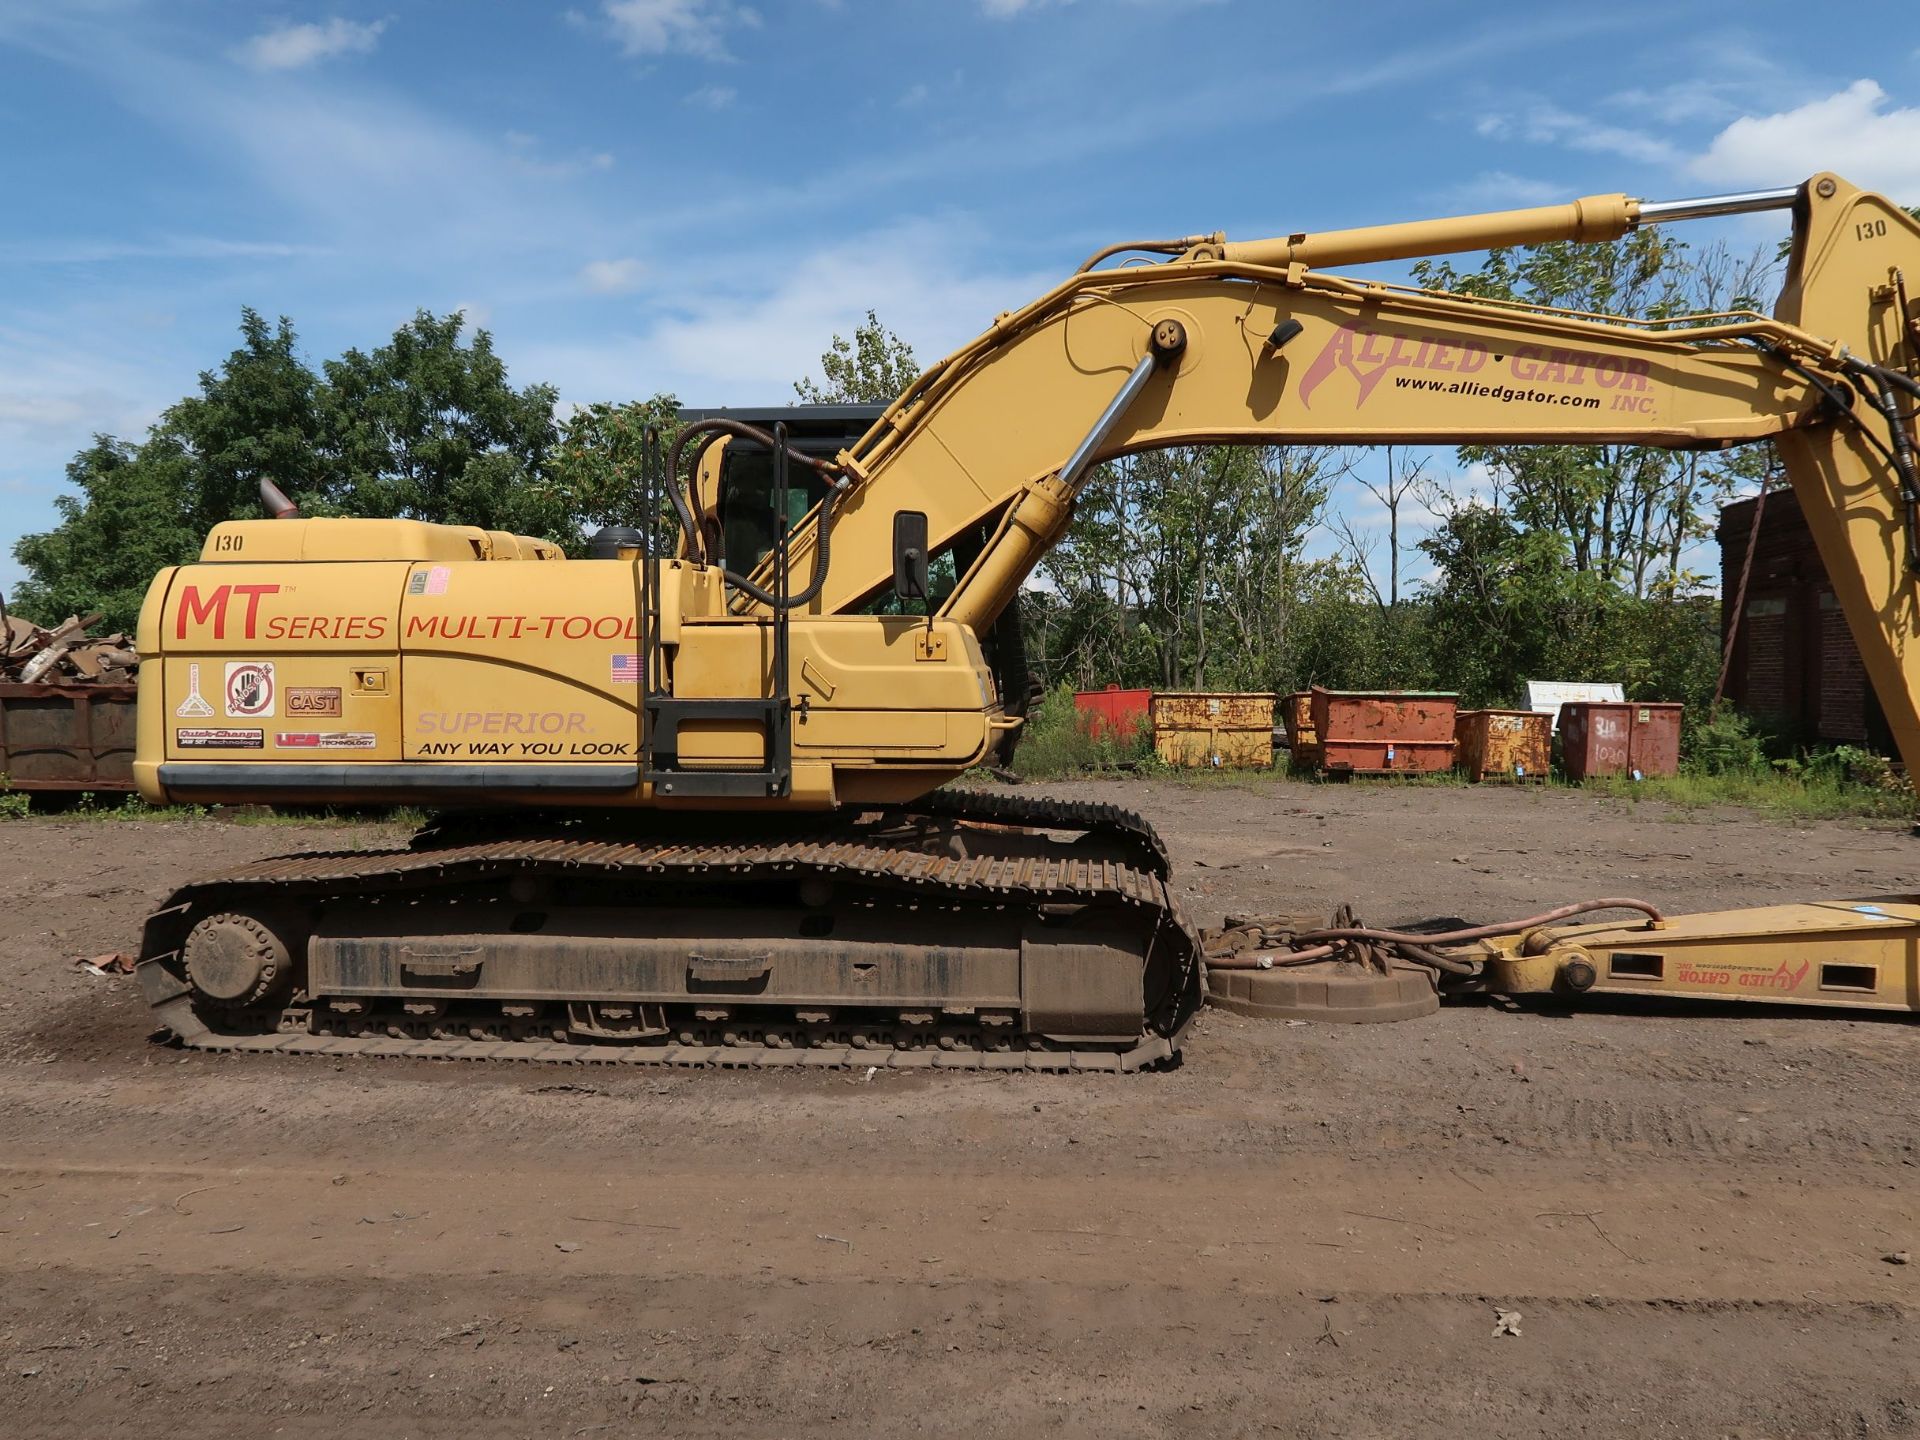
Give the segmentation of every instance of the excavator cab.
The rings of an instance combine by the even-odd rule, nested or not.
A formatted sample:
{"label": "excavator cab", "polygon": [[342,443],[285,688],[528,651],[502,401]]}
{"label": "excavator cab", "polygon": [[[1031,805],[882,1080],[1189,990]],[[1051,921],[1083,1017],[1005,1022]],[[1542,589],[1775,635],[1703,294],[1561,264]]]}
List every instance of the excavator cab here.
{"label": "excavator cab", "polygon": [[[776,534],[774,507],[776,480],[772,455],[765,446],[747,437],[723,436],[705,454],[694,483],[703,501],[709,556],[736,574],[750,574],[761,566],[774,549]],[[783,423],[792,449],[826,461],[857,441],[886,408],[878,404],[682,409],[678,415],[683,424],[716,419],[738,422],[766,432]],[[825,496],[828,483],[817,473],[800,466],[789,475],[786,524],[794,529]]]}

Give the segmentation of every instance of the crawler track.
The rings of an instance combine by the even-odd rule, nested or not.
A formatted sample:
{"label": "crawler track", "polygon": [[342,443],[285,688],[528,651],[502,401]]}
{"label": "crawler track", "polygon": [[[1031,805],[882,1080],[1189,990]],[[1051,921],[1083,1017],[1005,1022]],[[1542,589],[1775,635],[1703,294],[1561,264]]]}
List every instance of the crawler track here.
{"label": "crawler track", "polygon": [[[299,854],[247,866],[188,884],[148,919],[138,974],[158,1018],[189,1048],[237,1052],[722,1067],[819,1067],[1132,1071],[1171,1059],[1201,999],[1197,942],[1166,889],[1164,848],[1144,820],[1115,808],[960,795],[785,840],[680,842],[492,823],[471,817],[434,826],[401,851]],[[568,1029],[566,1016],[607,1000],[545,995],[540,1004],[504,1005],[497,994],[436,1001],[369,988],[311,994],[302,962],[298,985],[275,1004],[222,1005],[197,992],[185,956],[189,933],[207,917],[232,914],[302,915],[300,949],[330,915],[353,907],[383,923],[427,912],[462,916],[472,928],[497,915],[503,896],[541,892],[557,915],[606,915],[611,895],[633,921],[636,946],[654,934],[656,917],[688,895],[702,896],[721,948],[729,935],[757,933],[740,915],[774,915],[783,895],[832,893],[834,913],[857,912],[867,932],[965,936],[1045,925],[1070,943],[1085,928],[1134,956],[1140,984],[1134,1037],[1063,1032],[1057,1020],[1041,1033],[958,992],[936,1011],[922,1002],[875,1006],[785,996],[778,985],[738,1006],[737,996],[640,994],[624,1009],[659,1016],[650,1033],[618,1039]],[[925,941],[900,940],[901,963]]]}

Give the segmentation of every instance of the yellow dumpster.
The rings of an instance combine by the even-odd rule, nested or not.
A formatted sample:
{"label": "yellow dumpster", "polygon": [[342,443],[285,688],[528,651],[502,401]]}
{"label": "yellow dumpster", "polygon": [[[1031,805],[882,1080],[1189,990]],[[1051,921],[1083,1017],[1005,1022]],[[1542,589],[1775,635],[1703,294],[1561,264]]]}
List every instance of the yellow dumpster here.
{"label": "yellow dumpster", "polygon": [[1282,710],[1292,765],[1295,769],[1316,770],[1321,766],[1322,756],[1318,735],[1313,723],[1310,691],[1299,691],[1286,696],[1282,702]]}
{"label": "yellow dumpster", "polygon": [[1276,696],[1271,693],[1167,692],[1152,695],[1151,714],[1156,752],[1165,764],[1187,768],[1271,768],[1273,757],[1272,734]]}

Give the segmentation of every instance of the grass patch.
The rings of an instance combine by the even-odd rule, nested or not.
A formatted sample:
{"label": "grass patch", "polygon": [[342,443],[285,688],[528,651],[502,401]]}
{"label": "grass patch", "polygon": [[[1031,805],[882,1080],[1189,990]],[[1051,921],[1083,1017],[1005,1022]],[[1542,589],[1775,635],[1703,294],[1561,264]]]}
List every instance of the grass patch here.
{"label": "grass patch", "polygon": [[344,808],[340,807],[149,805],[136,795],[86,792],[33,793],[0,790],[0,821],[52,820],[103,823],[184,823],[209,822],[247,826],[276,827],[314,826],[340,828],[379,825],[417,829],[429,822],[429,812],[416,807]]}
{"label": "grass patch", "polygon": [[1862,819],[1904,824],[1916,818],[1913,795],[1829,776],[1774,772],[1723,774],[1684,773],[1674,777],[1636,781],[1623,777],[1596,778],[1585,783],[1586,792],[1635,802],[1655,800],[1687,811],[1728,805],[1791,821]]}

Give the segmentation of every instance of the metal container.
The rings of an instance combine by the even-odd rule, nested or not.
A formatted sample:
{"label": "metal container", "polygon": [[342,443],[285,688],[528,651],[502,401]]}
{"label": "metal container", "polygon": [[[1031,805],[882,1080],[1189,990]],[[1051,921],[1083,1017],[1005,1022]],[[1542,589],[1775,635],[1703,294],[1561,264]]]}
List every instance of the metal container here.
{"label": "metal container", "polygon": [[1114,684],[1102,690],[1075,692],[1075,705],[1084,727],[1095,737],[1109,736],[1118,741],[1128,741],[1151,725],[1150,710],[1152,691],[1144,689],[1123,689]]}
{"label": "metal container", "polygon": [[1666,702],[1570,702],[1562,706],[1560,726],[1563,744],[1563,762],[1568,778],[1577,782],[1591,777],[1625,775],[1646,779],[1677,775],[1683,704]]}
{"label": "metal container", "polygon": [[1487,709],[1458,712],[1456,727],[1456,764],[1474,781],[1499,780],[1545,782],[1550,772],[1552,729],[1551,716],[1536,711]]}
{"label": "metal container", "polygon": [[132,767],[136,742],[136,686],[131,684],[88,684],[58,685],[36,684],[0,684],[0,771],[6,789],[25,792],[127,792],[133,790]]}
{"label": "metal container", "polygon": [[1322,752],[1321,766],[1325,773],[1336,775],[1373,775],[1446,772],[1454,765],[1457,694],[1434,692],[1337,692],[1314,687],[1311,693],[1311,714]]}
{"label": "metal container", "polygon": [[1155,693],[1150,701],[1155,750],[1163,762],[1177,767],[1270,768],[1273,760],[1272,732],[1276,697],[1270,693]]}
{"label": "metal container", "polygon": [[1281,703],[1281,707],[1292,765],[1296,768],[1318,769],[1322,763],[1318,735],[1313,724],[1310,691],[1298,691],[1285,696]]}
{"label": "metal container", "polygon": [[1676,702],[1656,702],[1631,705],[1630,769],[1642,778],[1671,777],[1678,774],[1684,705]]}

